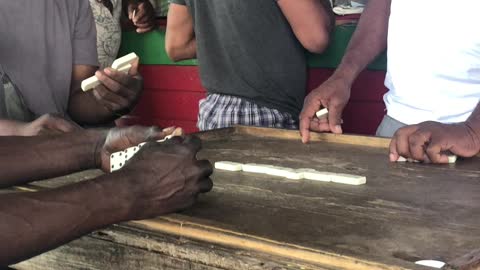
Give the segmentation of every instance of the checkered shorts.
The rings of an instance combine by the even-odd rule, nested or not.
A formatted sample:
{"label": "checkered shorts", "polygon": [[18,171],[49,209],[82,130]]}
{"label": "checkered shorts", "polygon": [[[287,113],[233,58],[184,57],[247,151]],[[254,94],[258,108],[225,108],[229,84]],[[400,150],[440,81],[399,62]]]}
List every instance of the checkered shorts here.
{"label": "checkered shorts", "polygon": [[238,97],[218,94],[209,94],[206,99],[201,100],[199,105],[200,111],[199,113],[197,127],[202,131],[228,127],[235,125],[241,125],[269,127],[288,129],[298,129],[298,122],[288,113],[281,112],[277,110],[259,106],[258,105]]}

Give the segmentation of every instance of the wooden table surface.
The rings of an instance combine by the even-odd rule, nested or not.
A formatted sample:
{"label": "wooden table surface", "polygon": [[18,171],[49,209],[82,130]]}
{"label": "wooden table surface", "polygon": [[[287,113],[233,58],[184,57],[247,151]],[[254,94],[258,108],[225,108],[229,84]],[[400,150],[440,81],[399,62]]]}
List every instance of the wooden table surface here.
{"label": "wooden table surface", "polygon": [[[204,147],[198,156],[215,162],[221,160],[278,165],[294,168],[312,168],[324,171],[367,176],[367,185],[353,186],[304,180],[293,180],[252,173],[216,171],[212,177],[215,186],[212,192],[202,196],[194,207],[184,212],[151,220],[131,222],[113,226],[82,238],[58,249],[17,265],[18,269],[152,269],[424,269],[411,263],[421,259],[434,259],[458,264],[458,259],[480,248],[480,159],[459,160],[455,165],[437,165],[394,163],[388,162],[387,139],[325,134],[315,134],[312,144],[304,145],[298,140],[298,132],[257,128],[238,127],[199,134],[204,140]],[[99,174],[97,170],[34,184],[29,188],[52,187],[89,179]],[[466,270],[468,264],[464,258],[460,260]]]}

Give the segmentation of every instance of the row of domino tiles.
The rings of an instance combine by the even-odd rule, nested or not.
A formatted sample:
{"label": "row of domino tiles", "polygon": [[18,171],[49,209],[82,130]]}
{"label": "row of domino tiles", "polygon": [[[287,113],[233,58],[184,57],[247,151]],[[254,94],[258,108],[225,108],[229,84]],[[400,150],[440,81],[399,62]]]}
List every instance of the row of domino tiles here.
{"label": "row of domino tiles", "polygon": [[323,172],[312,169],[295,169],[276,166],[271,165],[250,163],[246,164],[228,161],[220,161],[215,163],[215,168],[219,170],[223,170],[236,172],[241,171],[252,173],[264,174],[292,179],[296,180],[303,179],[326,182],[331,182],[352,185],[361,185],[366,184],[366,177],[362,176],[346,174],[342,174],[327,172]]}

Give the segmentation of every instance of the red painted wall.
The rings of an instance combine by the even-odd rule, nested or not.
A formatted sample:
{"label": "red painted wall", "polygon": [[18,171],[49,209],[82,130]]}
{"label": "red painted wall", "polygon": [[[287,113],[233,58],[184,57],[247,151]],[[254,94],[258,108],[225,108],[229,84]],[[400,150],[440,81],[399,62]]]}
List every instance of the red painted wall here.
{"label": "red painted wall", "polygon": [[[199,100],[205,97],[205,91],[202,86],[196,66],[176,66],[148,65],[142,67],[141,71],[145,80],[145,88],[144,93],[138,105],[130,117],[122,119],[118,124],[133,124],[156,125],[163,127],[172,126],[181,126],[189,133],[198,131],[196,127]],[[381,71],[364,71],[353,86],[351,100],[344,112],[344,132],[351,133],[373,135],[384,114],[383,95],[386,91],[383,83],[385,72]],[[309,75],[308,92],[324,81],[332,74],[333,70],[327,69],[311,69]]]}

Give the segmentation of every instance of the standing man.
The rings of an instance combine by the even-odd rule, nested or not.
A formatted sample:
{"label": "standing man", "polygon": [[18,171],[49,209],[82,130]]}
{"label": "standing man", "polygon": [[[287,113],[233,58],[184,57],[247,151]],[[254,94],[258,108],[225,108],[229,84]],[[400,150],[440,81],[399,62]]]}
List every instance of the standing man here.
{"label": "standing man", "polygon": [[[388,47],[388,68],[385,83],[389,91],[384,98],[387,109],[387,114],[377,130],[377,136],[393,137],[390,149],[390,160],[395,161],[401,156],[418,160],[442,163],[448,162],[446,151],[464,157],[470,157],[478,153],[480,148],[480,35],[471,34],[477,32],[476,10],[480,7],[480,2],[473,0],[461,0],[453,6],[444,1],[384,0],[370,0],[342,62],[331,78],[314,90],[306,99],[301,116],[300,128],[303,141],[309,142],[309,130],[342,133],[341,124],[341,115],[349,99],[351,86],[358,75],[376,56]],[[330,110],[328,118],[317,119],[314,113],[324,106]],[[455,10],[455,7],[468,6],[467,10]],[[424,28],[421,22],[428,22]]]}
{"label": "standing man", "polygon": [[318,53],[324,51],[329,42],[329,34],[335,23],[329,0],[261,0],[171,0],[168,18],[166,38],[166,49],[169,56],[175,61],[194,58],[198,59],[202,84],[208,90],[207,98],[201,101],[197,128],[204,130],[227,127],[238,124],[294,129],[298,128],[298,117],[302,104],[306,88],[307,68],[305,50]]}
{"label": "standing man", "polygon": [[[5,71],[17,86],[18,96],[25,105],[26,114],[30,114],[30,119],[24,122],[19,119],[8,119],[0,120],[0,135],[36,135],[27,133],[29,122],[45,114],[55,114],[78,123],[93,125],[107,123],[130,111],[140,96],[143,85],[142,80],[138,73],[138,63],[134,64],[128,75],[110,69],[98,70],[95,23],[88,0],[69,1],[65,0],[43,0],[39,1],[17,0],[15,1],[0,1],[0,62]],[[102,84],[89,93],[83,93],[80,88],[81,81],[93,75],[97,76]],[[58,121],[49,121],[50,125],[55,126]]]}

